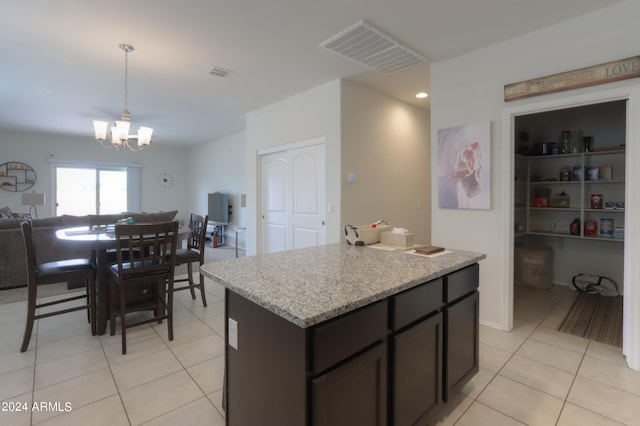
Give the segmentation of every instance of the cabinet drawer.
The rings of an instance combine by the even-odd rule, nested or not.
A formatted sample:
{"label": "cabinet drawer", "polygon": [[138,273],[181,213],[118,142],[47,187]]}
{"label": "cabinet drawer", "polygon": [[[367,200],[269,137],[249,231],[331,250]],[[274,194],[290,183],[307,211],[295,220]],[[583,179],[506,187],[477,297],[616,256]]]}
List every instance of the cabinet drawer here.
{"label": "cabinet drawer", "polygon": [[386,334],[387,322],[387,304],[385,300],[329,321],[311,330],[312,348],[312,368],[313,374],[319,373],[373,343],[384,338]]}
{"label": "cabinet drawer", "polygon": [[125,297],[127,306],[132,306],[144,304],[148,303],[153,301],[156,296],[157,284],[146,284],[142,286],[133,286],[125,288]]}
{"label": "cabinet drawer", "polygon": [[414,288],[405,291],[393,297],[393,329],[397,330],[439,309],[443,304],[443,279],[439,278]]}
{"label": "cabinet drawer", "polygon": [[445,281],[445,303],[449,303],[465,295],[474,291],[479,286],[479,265],[477,264],[472,265],[446,276]]}

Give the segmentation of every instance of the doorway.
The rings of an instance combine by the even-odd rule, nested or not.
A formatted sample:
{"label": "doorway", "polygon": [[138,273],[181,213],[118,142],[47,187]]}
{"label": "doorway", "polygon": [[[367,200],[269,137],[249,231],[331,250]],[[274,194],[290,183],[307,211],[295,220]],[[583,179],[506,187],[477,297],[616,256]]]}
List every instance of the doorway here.
{"label": "doorway", "polygon": [[[514,210],[515,196],[515,150],[517,142],[515,128],[515,124],[517,116],[613,101],[627,101],[625,137],[626,141],[625,168],[625,205],[624,218],[631,218],[640,208],[640,197],[631,195],[637,193],[640,180],[640,174],[630,164],[636,163],[640,157],[638,142],[640,138],[640,101],[640,86],[616,88],[561,98],[554,98],[543,101],[527,103],[505,109],[503,115],[504,165],[506,173],[511,176],[511,184],[505,194],[504,215],[510,220],[505,235],[505,244],[509,251],[504,271],[506,284],[503,288],[504,293],[504,310],[507,314],[507,328],[513,328],[514,290],[513,280],[514,274],[513,264],[514,260],[513,243],[516,232],[516,222]],[[640,234],[631,220],[625,220],[624,240],[622,244],[624,256],[623,267],[624,318],[623,327],[623,352],[630,368],[640,370],[640,340],[637,336],[640,331],[640,314],[636,313],[640,304],[640,290],[630,284],[640,281],[640,265],[632,261],[637,257]]]}
{"label": "doorway", "polygon": [[546,324],[557,330],[615,346],[622,346],[622,292],[624,284],[625,176],[627,99],[515,116],[515,192],[514,215],[515,226],[514,247],[514,281],[517,299],[521,300],[514,310],[514,315],[520,317],[527,308],[522,287],[531,287],[549,294],[551,308],[552,294],[561,295],[561,302],[569,307],[568,313],[558,313],[560,324]]}
{"label": "doorway", "polygon": [[127,199],[128,178],[126,168],[122,167],[118,168],[66,166],[55,166],[55,216],[67,214],[72,215],[101,214],[117,213],[127,211]]}
{"label": "doorway", "polygon": [[258,245],[262,254],[321,245],[326,241],[325,222],[325,145],[323,140],[315,139],[308,141],[279,147],[275,150],[261,153],[259,162],[260,168],[259,178],[260,198],[260,241]]}

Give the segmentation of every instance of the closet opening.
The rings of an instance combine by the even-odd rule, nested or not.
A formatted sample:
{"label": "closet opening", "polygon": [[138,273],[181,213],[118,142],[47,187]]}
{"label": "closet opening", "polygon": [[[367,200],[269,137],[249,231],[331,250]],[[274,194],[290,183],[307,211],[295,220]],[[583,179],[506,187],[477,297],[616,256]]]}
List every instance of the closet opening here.
{"label": "closet opening", "polygon": [[622,325],[624,274],[625,187],[627,112],[627,99],[521,115],[514,117],[514,236],[513,243],[514,265],[514,314],[547,318],[544,325],[560,331],[622,348]]}

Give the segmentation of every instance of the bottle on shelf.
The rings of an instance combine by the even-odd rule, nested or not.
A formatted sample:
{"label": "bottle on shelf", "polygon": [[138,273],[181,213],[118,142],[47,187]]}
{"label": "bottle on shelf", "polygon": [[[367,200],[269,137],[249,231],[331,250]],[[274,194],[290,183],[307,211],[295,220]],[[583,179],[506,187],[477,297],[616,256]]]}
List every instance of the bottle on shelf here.
{"label": "bottle on shelf", "polygon": [[572,131],[566,130],[561,132],[559,144],[559,153],[564,154],[571,153],[574,148],[574,144]]}

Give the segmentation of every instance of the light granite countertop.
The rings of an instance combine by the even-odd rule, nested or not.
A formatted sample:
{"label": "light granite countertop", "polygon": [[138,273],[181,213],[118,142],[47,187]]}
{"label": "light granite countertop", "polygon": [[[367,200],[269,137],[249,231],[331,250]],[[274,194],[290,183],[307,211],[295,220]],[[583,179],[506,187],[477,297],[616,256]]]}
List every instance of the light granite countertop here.
{"label": "light granite countertop", "polygon": [[427,256],[417,255],[399,251],[386,251],[368,247],[356,247],[342,242],[316,247],[205,263],[200,269],[203,274],[236,293],[301,327],[306,328],[377,301],[477,262],[485,258],[484,254],[464,251],[448,250],[442,254]]}

